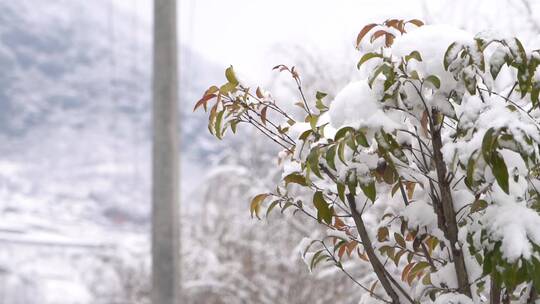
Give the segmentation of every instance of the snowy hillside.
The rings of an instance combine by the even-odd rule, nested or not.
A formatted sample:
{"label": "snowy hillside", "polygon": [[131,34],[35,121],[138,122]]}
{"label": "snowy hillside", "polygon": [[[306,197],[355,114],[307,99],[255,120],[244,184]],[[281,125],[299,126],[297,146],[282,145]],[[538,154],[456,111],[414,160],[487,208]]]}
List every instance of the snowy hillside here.
{"label": "snowy hillside", "polygon": [[[88,272],[97,267],[99,257],[93,256],[94,262],[81,261],[81,256],[99,254],[126,254],[147,253],[147,234],[149,227],[149,150],[150,47],[151,33],[149,24],[137,15],[150,13],[141,6],[134,13],[105,1],[58,1],[45,2],[38,1],[0,1],[0,63],[4,71],[0,76],[0,207],[0,231],[0,266],[3,270],[0,282],[0,303],[86,303],[92,296],[87,288]],[[182,99],[184,141],[192,143],[203,142],[206,136],[204,122],[190,114],[194,99],[207,85],[198,75],[205,74],[205,80],[220,77],[220,69],[182,47],[183,68]],[[58,290],[71,290],[78,295],[62,295],[62,299],[51,298]],[[23,294],[40,294],[30,301]],[[185,149],[181,153],[194,154],[198,151]],[[205,147],[193,144],[189,147]]]}

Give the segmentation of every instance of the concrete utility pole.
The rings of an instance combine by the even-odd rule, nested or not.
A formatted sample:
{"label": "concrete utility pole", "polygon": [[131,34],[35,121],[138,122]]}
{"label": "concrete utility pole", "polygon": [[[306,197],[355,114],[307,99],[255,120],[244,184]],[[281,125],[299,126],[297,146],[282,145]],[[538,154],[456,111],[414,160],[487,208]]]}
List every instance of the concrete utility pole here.
{"label": "concrete utility pole", "polygon": [[152,285],[151,298],[153,304],[174,304],[179,303],[180,293],[179,249],[179,204],[178,121],[177,57],[176,16],[176,0],[154,0],[154,37],[153,70],[153,143],[152,184]]}

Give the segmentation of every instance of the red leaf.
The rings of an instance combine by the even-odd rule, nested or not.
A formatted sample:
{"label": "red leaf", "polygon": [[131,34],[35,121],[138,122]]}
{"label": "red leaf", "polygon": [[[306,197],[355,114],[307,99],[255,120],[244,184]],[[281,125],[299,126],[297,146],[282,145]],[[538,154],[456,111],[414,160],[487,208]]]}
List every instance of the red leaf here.
{"label": "red leaf", "polygon": [[205,94],[195,105],[193,111],[194,111],[201,106],[203,106],[206,112],[207,108],[207,102],[213,98],[214,98],[218,95],[214,94]]}
{"label": "red leaf", "polygon": [[344,244],[339,248],[338,252],[338,256],[341,260],[342,258],[343,254],[344,255],[346,248],[347,250],[347,246],[348,245]]}

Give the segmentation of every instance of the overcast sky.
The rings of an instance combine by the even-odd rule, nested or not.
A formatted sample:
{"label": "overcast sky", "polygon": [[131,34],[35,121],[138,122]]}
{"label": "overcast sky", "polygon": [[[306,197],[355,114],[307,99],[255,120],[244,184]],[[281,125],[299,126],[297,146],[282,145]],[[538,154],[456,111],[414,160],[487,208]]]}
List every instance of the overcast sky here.
{"label": "overcast sky", "polygon": [[[380,22],[388,18],[418,18],[428,22],[449,23],[477,27],[481,31],[483,23],[495,28],[507,25],[508,14],[523,10],[521,1],[501,0],[479,0],[475,1],[457,0],[452,1],[442,0],[425,1],[419,0],[338,0],[334,1],[308,0],[178,0],[180,41],[205,57],[223,66],[234,65],[237,71],[256,78],[265,77],[273,66],[287,59],[288,54],[276,51],[276,47],[284,48],[300,45],[331,56],[339,53],[347,47],[352,48],[356,35],[365,24],[373,22]],[[121,10],[135,10],[146,25],[150,27],[152,20],[152,0],[113,0]],[[530,0],[534,12],[539,3]],[[500,9],[507,6],[507,10]],[[525,18],[517,21],[522,22]]]}
{"label": "overcast sky", "polygon": [[[402,1],[382,0],[349,0],[331,1],[309,0],[178,0],[179,18],[179,34],[181,43],[188,46],[205,57],[223,66],[234,65],[237,70],[249,76],[263,77],[286,54],[275,52],[276,47],[286,48],[288,46],[301,45],[329,55],[340,52],[345,48],[352,47],[356,35],[363,25],[375,21],[379,22],[387,18],[422,18],[423,11],[421,1],[411,0],[405,6]],[[114,0],[120,10],[135,10],[145,25],[150,27],[152,20],[152,0]]]}

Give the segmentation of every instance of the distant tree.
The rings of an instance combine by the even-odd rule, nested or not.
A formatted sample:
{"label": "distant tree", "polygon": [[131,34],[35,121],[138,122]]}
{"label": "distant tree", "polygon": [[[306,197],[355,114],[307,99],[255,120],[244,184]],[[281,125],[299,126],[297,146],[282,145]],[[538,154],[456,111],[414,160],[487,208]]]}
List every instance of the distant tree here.
{"label": "distant tree", "polygon": [[[279,213],[271,214],[266,222],[254,223],[249,220],[249,213],[246,209],[246,202],[255,194],[271,187],[281,178],[280,169],[274,165],[276,150],[266,138],[254,137],[248,142],[235,140],[226,143],[216,160],[212,162],[203,182],[196,189],[197,196],[190,197],[194,202],[183,212],[185,221],[194,223],[185,226],[183,238],[185,246],[183,261],[186,304],[195,304],[288,303],[305,303],[322,304],[334,301],[346,304],[358,303],[359,292],[343,292],[353,288],[353,283],[339,273],[330,265],[318,268],[315,277],[305,271],[303,263],[298,257],[297,245],[305,235],[317,236],[325,232],[316,222],[304,223],[295,216],[287,216],[284,221]],[[354,273],[366,272],[365,266],[359,264]]]}
{"label": "distant tree", "polygon": [[[362,53],[358,65],[363,80],[350,83],[329,103],[326,93],[318,92],[312,97],[306,95],[297,68],[278,65],[275,69],[289,73],[298,89],[300,107],[305,114],[298,118],[283,109],[282,103],[260,88],[251,89],[239,80],[230,66],[225,72],[227,83],[210,87],[194,107],[209,111],[209,130],[220,140],[229,129],[235,134],[239,124],[250,124],[281,148],[279,158],[283,165],[283,178],[274,191],[258,194],[251,199],[251,215],[259,218],[264,207],[266,215],[275,209],[302,214],[328,229],[322,238],[304,240],[301,244],[303,257],[311,269],[323,264],[332,264],[357,284],[364,293],[361,303],[535,303],[540,285],[540,180],[540,136],[539,111],[540,74],[536,71],[540,61],[540,50],[527,51],[518,39],[477,36],[446,26],[423,26],[422,21],[390,19],[380,24],[369,24],[362,29],[357,38],[357,46]],[[364,278],[357,278],[348,271],[351,263],[366,263],[374,271]]]}

